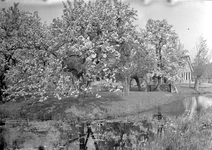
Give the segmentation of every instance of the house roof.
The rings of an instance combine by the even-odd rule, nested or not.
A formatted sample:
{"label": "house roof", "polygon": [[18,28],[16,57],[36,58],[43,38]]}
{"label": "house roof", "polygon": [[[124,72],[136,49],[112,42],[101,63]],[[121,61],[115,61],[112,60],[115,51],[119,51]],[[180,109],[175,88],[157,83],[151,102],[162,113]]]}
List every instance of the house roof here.
{"label": "house roof", "polygon": [[189,55],[186,55],[185,58],[188,63],[189,66],[191,70],[192,73],[193,71],[193,67],[191,63],[191,60]]}

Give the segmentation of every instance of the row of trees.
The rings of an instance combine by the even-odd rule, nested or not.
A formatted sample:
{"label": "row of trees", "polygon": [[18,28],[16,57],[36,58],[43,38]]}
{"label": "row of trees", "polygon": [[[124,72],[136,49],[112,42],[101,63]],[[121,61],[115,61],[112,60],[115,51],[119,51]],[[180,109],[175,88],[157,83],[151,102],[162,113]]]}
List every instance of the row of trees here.
{"label": "row of trees", "polygon": [[194,72],[195,82],[194,87],[196,91],[199,91],[199,87],[201,78],[210,79],[212,78],[212,64],[210,62],[211,57],[210,54],[210,50],[207,44],[207,41],[201,36],[200,36],[196,44],[196,46],[194,50],[196,50],[196,54],[193,62]]}
{"label": "row of trees", "polygon": [[142,76],[148,72],[160,80],[164,77],[174,80],[179,77],[179,71],[185,64],[184,56],[186,55],[186,51],[179,42],[178,36],[171,26],[165,21],[148,19],[145,29],[138,30],[132,21],[136,20],[137,12],[125,4],[117,0],[100,0],[86,3],[82,0],[76,0],[73,2],[67,1],[64,5],[62,18],[55,18],[50,25],[42,24],[37,12],[32,13],[19,10],[16,3],[12,8],[0,10],[0,65],[1,63],[0,86],[1,98],[5,96],[9,99],[13,97],[29,95],[40,96],[45,99],[49,95],[54,95],[60,98],[61,94],[68,91],[68,95],[74,94],[79,95],[88,90],[88,81],[97,77],[106,78],[114,78],[118,74],[122,76],[124,85],[124,90],[126,94],[129,92],[129,82],[131,77],[137,78]]}

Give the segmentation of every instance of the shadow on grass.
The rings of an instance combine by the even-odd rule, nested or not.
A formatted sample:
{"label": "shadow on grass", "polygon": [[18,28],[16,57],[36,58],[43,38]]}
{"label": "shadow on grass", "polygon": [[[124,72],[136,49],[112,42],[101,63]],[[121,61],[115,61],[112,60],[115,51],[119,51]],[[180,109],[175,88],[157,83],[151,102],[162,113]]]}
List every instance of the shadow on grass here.
{"label": "shadow on grass", "polygon": [[[48,120],[68,120],[99,119],[106,116],[107,115],[107,111],[106,107],[110,107],[111,103],[111,102],[122,101],[122,97],[119,96],[113,93],[105,92],[98,92],[101,96],[101,98],[97,98],[94,96],[86,96],[84,100],[80,101],[78,98],[72,97],[63,98],[60,100],[56,99],[58,98],[51,97],[46,100],[42,102],[39,102],[39,99],[33,99],[35,100],[30,99],[26,101],[18,102],[12,102],[6,103],[0,107],[0,110],[5,109],[0,112],[5,112],[7,113],[6,117],[9,118],[23,119],[32,120],[39,120],[43,121]],[[7,105],[8,103],[9,107]]]}

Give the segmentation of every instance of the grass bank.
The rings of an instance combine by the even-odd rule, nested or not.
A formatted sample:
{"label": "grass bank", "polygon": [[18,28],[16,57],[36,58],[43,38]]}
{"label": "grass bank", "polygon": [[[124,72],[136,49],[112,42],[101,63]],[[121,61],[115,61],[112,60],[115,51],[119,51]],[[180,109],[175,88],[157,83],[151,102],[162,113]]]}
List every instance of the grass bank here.
{"label": "grass bank", "polygon": [[[201,114],[202,116],[193,120],[188,120],[185,118],[181,118],[177,119],[173,122],[166,124],[166,132],[162,138],[157,139],[155,138],[144,146],[140,138],[145,137],[139,133],[151,134],[155,135],[152,137],[157,137],[157,122],[152,122],[152,114],[141,115],[140,112],[185,98],[185,97],[198,94],[196,91],[185,84],[180,85],[177,85],[179,92],[178,94],[163,92],[132,92],[127,96],[121,97],[112,93],[104,92],[100,92],[101,98],[90,97],[86,97],[84,102],[79,102],[79,100],[75,98],[66,98],[59,100],[54,98],[50,98],[43,102],[39,102],[38,100],[28,100],[17,102],[9,102],[0,106],[0,118],[9,118],[17,121],[6,127],[2,132],[6,141],[10,147],[31,149],[30,148],[38,149],[38,145],[45,145],[47,149],[52,149],[66,143],[68,139],[73,138],[77,136],[77,126],[73,124],[75,121],[86,120],[105,119],[114,122],[133,122],[139,126],[133,126],[126,130],[135,139],[130,138],[125,141],[132,144],[134,140],[138,141],[141,145],[134,144],[138,149],[142,147],[142,149],[156,149],[160,150],[165,149],[169,150],[174,149],[190,149],[194,150],[203,149],[212,149],[211,138],[212,121],[210,121],[212,109],[209,109]],[[112,125],[115,129],[111,132],[115,135],[110,138],[109,142],[115,143],[113,140],[117,138],[117,134],[124,125],[119,123],[119,127]],[[202,90],[202,94],[211,92],[211,86],[202,85],[201,90]],[[148,120],[148,124],[156,125],[149,132],[144,128],[145,120]],[[26,122],[18,121],[23,119],[28,121]],[[139,134],[139,139],[135,134],[133,133]],[[111,148],[106,146],[104,150]],[[74,148],[78,148],[78,143]],[[144,131],[140,131],[141,127]]]}
{"label": "grass bank", "polygon": [[177,87],[179,91],[179,94],[188,95],[203,94],[212,94],[212,84],[210,83],[202,83],[199,88],[199,91],[198,92],[194,90],[194,83],[188,84],[189,83],[185,83],[181,84],[177,84]]}
{"label": "grass bank", "polygon": [[[189,96],[199,94],[187,84],[181,84],[177,86],[179,92],[178,94],[166,92],[145,92],[131,91],[129,95],[122,97],[110,92],[100,92],[101,98],[97,98],[93,96],[88,97],[87,96],[83,102],[79,102],[77,98],[70,97],[59,100],[55,98],[50,98],[43,102],[40,102],[37,100],[28,99],[23,101],[17,102],[10,102],[0,105],[0,116],[7,118],[19,118],[44,121],[49,120],[76,120],[81,119],[87,120],[94,119],[113,118],[130,115],[142,112],[162,105],[170,103],[174,101],[181,100]],[[202,84],[200,87],[201,93],[207,93],[212,92],[212,85],[206,85]]]}
{"label": "grass bank", "polygon": [[[212,109],[208,108],[206,111],[202,111],[199,115],[191,119],[185,117],[181,117],[174,120],[167,118],[163,121],[153,120],[149,117],[144,117],[131,121],[124,118],[121,121],[121,118],[108,121],[104,119],[104,122],[93,122],[91,126],[98,144],[99,150],[110,150],[116,148],[142,150],[190,150],[208,150],[212,148],[212,138],[211,134],[212,128]],[[9,124],[5,128],[0,134],[0,136],[4,137],[6,143],[9,148],[25,150],[37,150],[39,146],[44,146],[46,150],[60,149],[64,148],[72,150],[77,150],[79,147],[78,139],[70,144],[66,144],[70,139],[74,139],[78,137],[78,126],[72,122],[62,121],[44,121],[40,122],[36,121],[30,121],[28,122],[20,122]],[[94,142],[91,138],[87,145],[91,149],[95,149]],[[158,128],[161,123],[164,124],[160,134]]]}

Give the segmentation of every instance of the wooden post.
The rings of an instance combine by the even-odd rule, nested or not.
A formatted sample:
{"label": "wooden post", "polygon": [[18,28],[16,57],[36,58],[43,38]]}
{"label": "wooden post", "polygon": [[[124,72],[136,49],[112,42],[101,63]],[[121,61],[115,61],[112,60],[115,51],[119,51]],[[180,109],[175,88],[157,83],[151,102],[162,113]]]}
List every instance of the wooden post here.
{"label": "wooden post", "polygon": [[172,92],[172,83],[168,84],[169,86],[169,92],[173,93]]}
{"label": "wooden post", "polygon": [[189,74],[189,87],[191,87],[191,71]]}
{"label": "wooden post", "polygon": [[84,146],[85,141],[84,136],[84,123],[81,123],[79,127],[79,149],[81,150],[85,150],[85,144]]}

